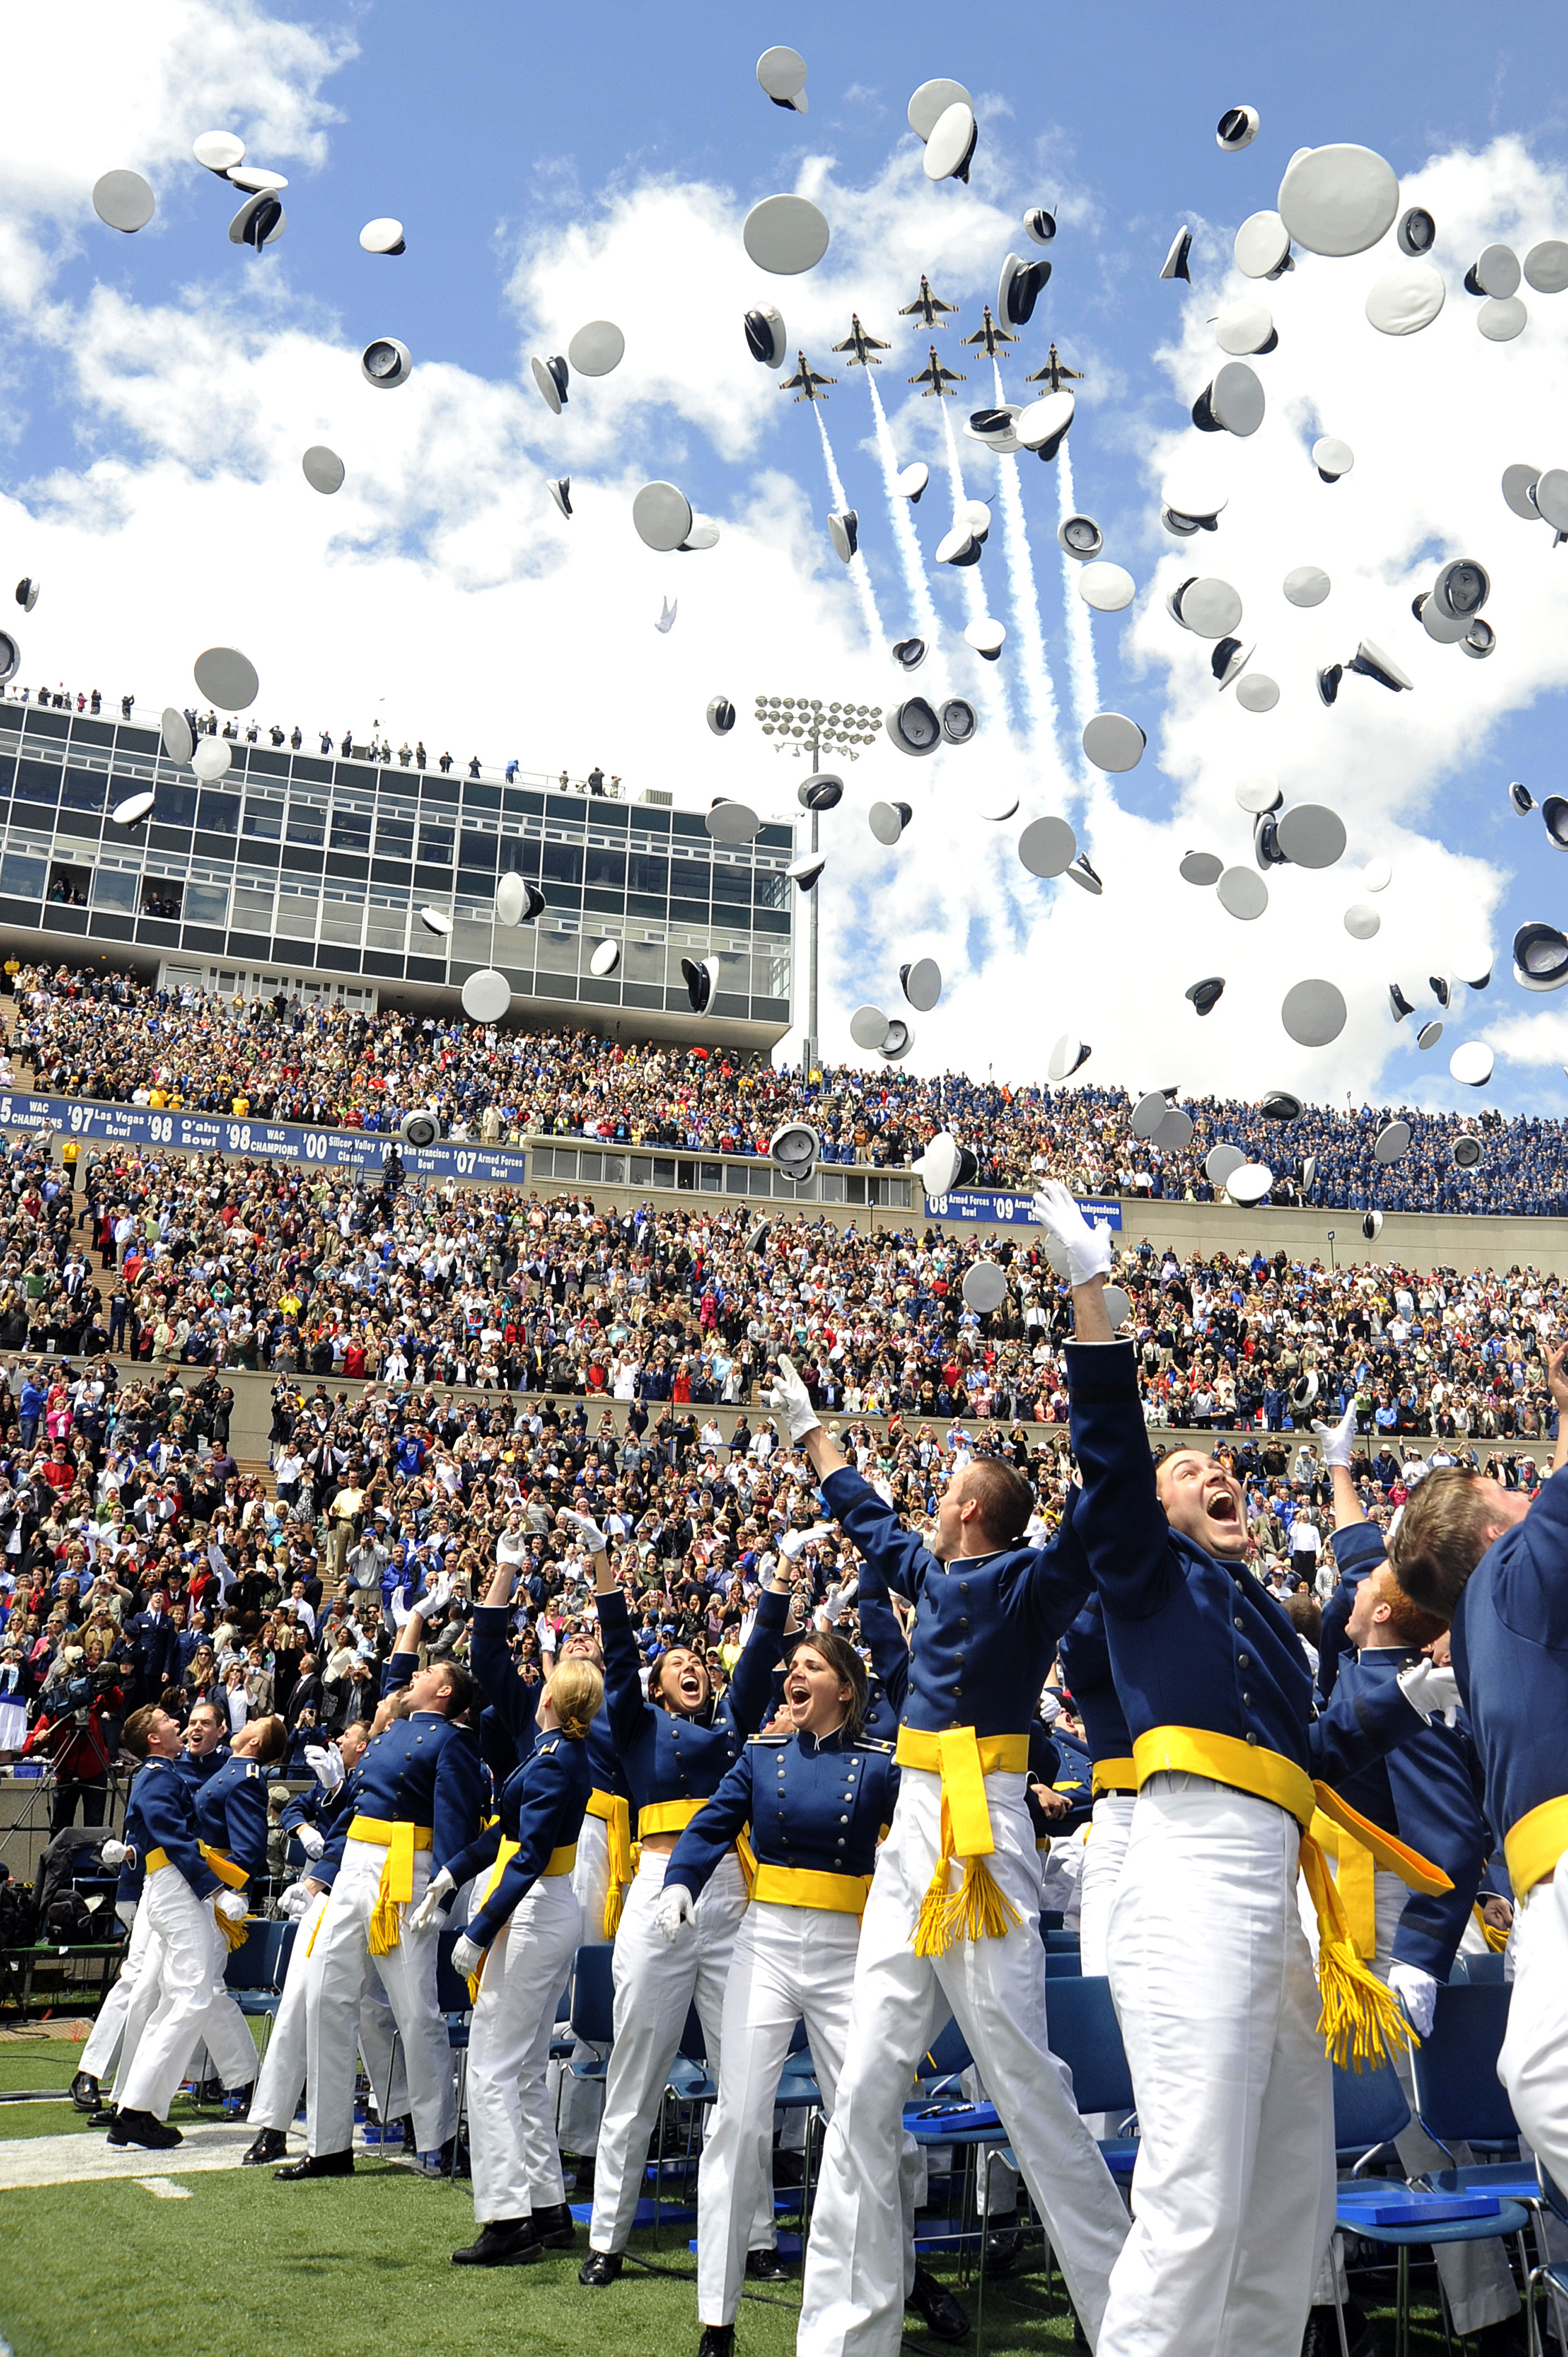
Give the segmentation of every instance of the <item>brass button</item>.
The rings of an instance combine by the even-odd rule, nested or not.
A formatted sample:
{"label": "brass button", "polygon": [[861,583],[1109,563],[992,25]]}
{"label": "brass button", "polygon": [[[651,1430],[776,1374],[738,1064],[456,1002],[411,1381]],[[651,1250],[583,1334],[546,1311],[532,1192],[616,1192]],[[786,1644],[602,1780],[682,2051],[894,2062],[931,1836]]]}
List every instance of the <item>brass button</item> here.
{"label": "brass button", "polygon": [[1249,1745],[1257,1745],[1259,1738],[1254,1731],[1249,1730],[1246,1735],[1245,1739]]}
{"label": "brass button", "polygon": [[1234,1617],[1234,1625],[1239,1631],[1245,1626],[1243,1619],[1240,1614]]}
{"label": "brass button", "polygon": [[1237,1660],[1239,1668],[1244,1669],[1251,1666],[1249,1656],[1242,1652],[1238,1654]]}

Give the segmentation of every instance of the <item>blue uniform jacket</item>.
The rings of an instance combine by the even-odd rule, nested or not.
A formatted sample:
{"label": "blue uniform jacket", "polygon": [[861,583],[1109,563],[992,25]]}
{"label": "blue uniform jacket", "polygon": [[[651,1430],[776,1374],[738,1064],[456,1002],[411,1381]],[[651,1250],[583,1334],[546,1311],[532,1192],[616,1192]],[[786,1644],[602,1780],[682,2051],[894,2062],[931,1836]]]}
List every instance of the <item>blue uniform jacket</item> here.
{"label": "blue uniform jacket", "polygon": [[220,1744],[211,1751],[199,1757],[182,1749],[175,1763],[179,1774],[193,1796],[231,1760],[231,1753],[227,1744]]}
{"label": "blue uniform jacket", "polygon": [[483,1787],[482,1765],[476,1738],[469,1729],[454,1725],[439,1713],[417,1711],[370,1740],[357,1770],[360,1813],[371,1818],[431,1827],[433,1832],[432,1872],[438,1871],[471,1843],[478,1827]]}
{"label": "blue uniform jacket", "polygon": [[268,1830],[267,1785],[260,1767],[252,1759],[231,1759],[193,1795],[198,1835],[211,1846],[224,1850],[250,1878],[265,1876]]}
{"label": "blue uniform jacket", "polygon": [[818,1741],[810,1732],[753,1736],[699,1816],[681,1835],[664,1877],[700,1893],[737,1835],[749,1821],[751,1846],[758,1863],[848,1876],[869,1876],[874,1870],[878,1839],[891,1821],[900,1781],[889,1745],[871,1738],[850,1738],[841,1730]]}
{"label": "blue uniform jacket", "polygon": [[1063,1634],[1059,1650],[1063,1675],[1076,1712],[1084,1727],[1087,1747],[1090,1761],[1131,1759],[1133,1740],[1115,1685],[1102,1603],[1096,1593]]}
{"label": "blue uniform jacket", "polygon": [[903,1724],[925,1732],[972,1725],[980,1736],[1023,1733],[1029,1726],[1061,1633],[1084,1602],[1091,1581],[1089,1560],[1074,1528],[1071,1508],[1059,1534],[1041,1548],[1013,1546],[986,1555],[940,1562],[856,1472],[843,1468],[828,1475],[822,1488],[831,1511],[882,1582],[917,1605]]}
{"label": "blue uniform jacket", "polygon": [[593,1781],[585,1742],[553,1730],[539,1737],[531,1753],[509,1780],[501,1794],[499,1820],[449,1866],[458,1884],[493,1863],[503,1836],[520,1844],[486,1903],[468,1919],[467,1935],[484,1947],[492,1943],[544,1868],[553,1850],[576,1844]]}
{"label": "blue uniform jacket", "polygon": [[755,1732],[766,1714],[789,1598],[768,1592],[759,1601],[756,1620],[725,1695],[714,1709],[711,1723],[668,1711],[645,1700],[639,1675],[640,1657],[622,1590],[597,1597],[609,1726],[623,1768],[630,1800],[634,1837],[641,1810],[658,1802],[710,1798],[735,1760],[747,1734]]}
{"label": "blue uniform jacket", "polygon": [[134,1851],[140,1869],[145,1873],[147,1856],[155,1848],[162,1849],[199,1898],[205,1898],[223,1887],[199,1850],[194,1802],[173,1761],[153,1757],[137,1770],[126,1805],[123,1839]]}
{"label": "blue uniform jacket", "polygon": [[1412,1733],[1423,1722],[1396,1687],[1354,1727],[1316,1717],[1311,1673],[1298,1635],[1283,1609],[1241,1562],[1222,1562],[1172,1528],[1158,1500],[1131,1344],[1067,1345],[1071,1397],[1071,1440],[1084,1484],[1078,1519],[1100,1594],[1116,1687],[1132,1738],[1165,1725],[1211,1732],[1276,1753],[1333,1786]]}
{"label": "blue uniform jacket", "polygon": [[1502,1534],[1484,1555],[1463,1589],[1452,1623],[1452,1660],[1484,1771],[1487,1819],[1502,1841],[1531,1810],[1568,1793],[1568,1477],[1559,1473],[1545,1481],[1525,1517]]}
{"label": "blue uniform jacket", "polygon": [[1333,1540],[1335,1562],[1339,1575],[1338,1584],[1323,1609],[1319,1646],[1318,1691],[1325,1700],[1331,1696],[1341,1663],[1355,1653],[1345,1631],[1358,1586],[1387,1558],[1384,1533],[1379,1525],[1365,1522],[1337,1528]]}
{"label": "blue uniform jacket", "polygon": [[860,1567],[856,1603],[862,1639],[871,1656],[872,1676],[862,1722],[862,1733],[878,1740],[895,1742],[908,1695],[910,1650],[888,1598],[886,1582],[878,1569],[864,1555]]}

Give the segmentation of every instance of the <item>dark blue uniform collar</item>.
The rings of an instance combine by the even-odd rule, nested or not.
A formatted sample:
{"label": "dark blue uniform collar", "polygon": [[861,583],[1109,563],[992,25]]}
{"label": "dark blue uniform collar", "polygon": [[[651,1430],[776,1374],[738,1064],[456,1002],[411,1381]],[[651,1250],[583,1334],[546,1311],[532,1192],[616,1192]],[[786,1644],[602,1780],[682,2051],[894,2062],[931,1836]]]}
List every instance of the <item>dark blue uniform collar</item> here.
{"label": "dark blue uniform collar", "polygon": [[795,1737],[802,1756],[810,1758],[820,1752],[836,1752],[850,1747],[852,1741],[846,1727],[842,1726],[831,1734],[819,1739],[808,1730],[800,1730]]}

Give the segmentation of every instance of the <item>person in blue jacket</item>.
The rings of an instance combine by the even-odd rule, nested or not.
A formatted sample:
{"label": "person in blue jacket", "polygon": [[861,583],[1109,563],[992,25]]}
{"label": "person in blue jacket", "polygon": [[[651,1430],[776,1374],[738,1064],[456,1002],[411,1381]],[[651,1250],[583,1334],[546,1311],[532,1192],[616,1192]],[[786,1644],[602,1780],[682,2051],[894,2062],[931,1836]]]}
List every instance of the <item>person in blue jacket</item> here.
{"label": "person in blue jacket", "polygon": [[[1329,1785],[1415,1732],[1421,1718],[1396,1684],[1350,1732],[1316,1718],[1308,1661],[1288,1615],[1247,1566],[1251,1545],[1241,1484],[1219,1458],[1181,1448],[1153,1468],[1132,1343],[1114,1341],[1102,1295],[1112,1251],[1107,1231],[1089,1228],[1068,1189],[1053,1183],[1035,1197],[1035,1210],[1069,1265],[1077,1340],[1067,1346],[1072,1444],[1083,1483],[1077,1517],[1101,1604],[1112,1672],[1130,1737],[1139,1796],[1110,1922],[1107,1964],[1139,2108],[1140,2139],[1134,2225],[1112,2276],[1100,2357],[1186,2357],[1194,2348],[1247,2349],[1250,2357],[1298,2357],[1334,2216],[1333,2084],[1319,2018],[1335,2025],[1346,2059],[1372,2053],[1402,2017],[1331,1920],[1335,1895],[1309,1830],[1318,1809],[1343,1811]],[[1319,1951],[1321,2001],[1295,1896],[1305,1868],[1326,1928]],[[1444,1878],[1412,1863],[1408,1871],[1434,1888]],[[1397,1854],[1375,1833],[1382,1858]]]}
{"label": "person in blue jacket", "polygon": [[[419,2165],[426,2174],[439,2175],[456,2127],[446,2027],[436,2002],[437,1933],[411,1928],[408,1912],[422,1900],[430,1877],[466,1849],[478,1830],[484,1770],[469,1715],[478,1716],[478,1690],[461,1663],[441,1657],[406,1677],[407,1713],[372,1738],[359,1768],[359,1807],[347,1831],[343,1857],[315,1940],[318,1969],[307,1986],[308,2151],[274,2173],[274,2181],[351,2174],[356,2026],[370,1958],[375,1957],[403,2045]],[[387,1671],[393,1682],[416,1657],[424,1625],[417,1609],[406,1617]]]}
{"label": "person in blue jacket", "polygon": [[418,1929],[434,1923],[453,1891],[471,1877],[489,1869],[452,1955],[456,1970],[479,1978],[470,2035],[469,2115],[477,2241],[452,2255],[455,2266],[510,2266],[536,2259],[545,2248],[571,2247],[575,2233],[566,2201],[547,2075],[556,2005],[582,1933],[582,1910],[572,1881],[575,1850],[593,1780],[585,1738],[603,1700],[603,1679],[592,1663],[575,1657],[558,1664],[540,1698],[534,1747],[503,1788],[499,1819],[436,1875],[411,1920]]}
{"label": "person in blue jacket", "polygon": [[[602,1532],[578,1518],[575,1527],[592,1553],[610,1729],[628,1785],[641,1853],[614,1941],[614,2035],[596,2158],[589,2253],[579,2273],[584,2285],[602,2288],[620,2276],[624,2247],[634,2220],[650,2136],[689,2010],[696,2005],[712,2067],[721,2061],[723,1991],[747,1892],[739,1860],[731,1850],[704,1891],[694,1936],[672,1951],[659,1933],[654,1920],[664,1873],[680,1835],[704,1806],[766,1716],[789,1598],[779,1579],[759,1600],[755,1624],[725,1694],[716,1704],[703,1656],[690,1647],[671,1643],[650,1669],[646,1698],[626,1595],[615,1580]],[[779,2277],[770,2198],[753,2226],[751,2272]]]}
{"label": "person in blue jacket", "polygon": [[[1560,1419],[1551,1473],[1533,1498],[1458,1467],[1431,1471],[1408,1501],[1391,1553],[1398,1583],[1421,1608],[1450,1621],[1454,1690],[1467,1717],[1485,1775],[1487,1821],[1501,1836],[1518,1912],[1511,1943],[1514,1975],[1509,2025],[1498,2068],[1521,2131],[1558,2185],[1568,2185],[1568,1877],[1560,1869],[1568,1844],[1568,1387],[1563,1347],[1548,1358],[1548,1382]],[[1429,1682],[1432,1711],[1449,1715],[1438,1670]]]}
{"label": "person in blue jacket", "polygon": [[175,1765],[180,1733],[174,1718],[155,1703],[134,1711],[126,1720],[121,1740],[143,1764],[133,1783],[124,1826],[124,1848],[145,1876],[142,1903],[159,1948],[156,2002],[116,2087],[114,2117],[107,2135],[111,2145],[167,2149],[184,2141],[166,2120],[209,1997],[210,1946],[208,1920],[212,1910],[231,1922],[243,1922],[246,1903],[237,1892],[226,1889],[203,1853],[196,1832],[194,1805]]}
{"label": "person in blue jacket", "polygon": [[[1338,1829],[1319,1828],[1337,1856],[1336,1878],[1350,1932],[1364,1959],[1392,1987],[1421,2037],[1432,2029],[1438,1987],[1447,1981],[1462,1939],[1487,1947],[1474,1929],[1482,1873],[1494,1843],[1482,1809],[1484,1787],[1476,1749],[1463,1719],[1452,1728],[1435,1717],[1394,1751],[1341,1782],[1340,1794],[1360,1813],[1443,1867],[1454,1887],[1444,1893],[1412,1893]],[[1356,1415],[1352,1405],[1338,1427],[1317,1426],[1334,1491],[1335,1551],[1348,1649],[1338,1660],[1327,1714],[1351,1723],[1443,1635],[1445,1624],[1405,1597],[1387,1562],[1383,1534],[1365,1514],[1349,1472]],[[1435,2258],[1455,2330],[1466,2337],[1501,2326],[1520,2311],[1511,2270],[1500,2242],[1485,2240],[1440,2245]],[[1391,2060],[1413,2107],[1412,2124],[1394,2140],[1402,2164],[1411,2177],[1469,2161],[1468,2148],[1444,2152],[1414,2118],[1413,2076],[1407,2046],[1396,2040]],[[1325,2357],[1340,2346],[1333,2286],[1324,2277],[1316,2289],[1311,2329]],[[1364,2319],[1347,2307],[1352,2351],[1367,2336]]]}
{"label": "person in blue jacket", "polygon": [[901,2339],[906,2287],[899,2178],[904,2100],[920,2058],[949,2015],[956,2018],[1062,2265],[1074,2307],[1092,2345],[1112,2265],[1126,2233],[1126,2211],[1047,2042],[1044,1952],[1038,1931],[1042,1870],[1025,1797],[1031,1724],[1062,1631],[1086,1599],[1090,1572],[1072,1523],[1041,1546],[1022,1543],[1036,1503],[1026,1480],[1005,1460],[978,1456],[953,1474],[940,1501],[931,1542],[908,1530],[829,1438],[794,1368],[784,1359],[770,1403],[818,1476],[827,1505],[875,1577],[916,1607],[906,1706],[896,1751],[902,1776],[891,1834],[880,1851],[858,1942],[848,2051],[824,2147],[797,2343],[803,2357],[892,2357]]}

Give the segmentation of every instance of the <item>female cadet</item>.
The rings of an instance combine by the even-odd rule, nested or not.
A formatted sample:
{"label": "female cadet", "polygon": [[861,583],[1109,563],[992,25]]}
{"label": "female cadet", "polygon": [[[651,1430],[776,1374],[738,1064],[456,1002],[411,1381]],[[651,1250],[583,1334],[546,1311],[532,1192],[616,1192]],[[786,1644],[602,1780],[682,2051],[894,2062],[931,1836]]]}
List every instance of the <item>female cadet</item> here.
{"label": "female cadet", "polygon": [[583,1919],[573,1880],[576,1845],[593,1778],[585,1738],[603,1698],[603,1681],[593,1663],[576,1657],[561,1663],[542,1693],[535,1746],[503,1787],[499,1821],[438,1874],[413,1920],[417,1930],[433,1926],[453,1890],[487,1866],[492,1868],[452,1956],[457,1971],[480,1975],[470,2036],[470,2104],[473,2186],[478,2239],[452,2255],[455,2265],[501,2266],[531,2262],[546,2245],[569,2248],[573,2236],[547,2088],[549,2048],[558,1996],[580,1938]]}
{"label": "female cadet", "polygon": [[[769,1733],[755,1737],[678,1846],[667,1867],[655,1917],[658,1930],[678,1953],[695,1940],[696,1902],[748,1820],[757,1860],[754,1897],[736,1938],[725,1995],[718,2102],[703,2152],[699,2184],[698,2289],[702,2357],[730,2357],[749,2231],[759,2204],[770,2196],[771,2119],[780,2073],[797,2021],[803,2018],[825,2112],[831,2115],[844,2054],[860,1924],[881,1835],[891,1821],[899,1781],[891,1745],[861,1732],[867,1682],[860,1657],[838,1631],[819,1630],[795,1639],[784,1681],[784,1714]],[[908,2175],[913,2147],[907,2151],[900,2178]]]}
{"label": "female cadet", "polygon": [[[692,1936],[676,1952],[659,1935],[654,1918],[664,1873],[679,1835],[709,1800],[766,1714],[789,1598],[781,1585],[766,1591],[727,1694],[715,1705],[703,1657],[688,1646],[671,1646],[654,1663],[644,1700],[637,1641],[598,1527],[579,1515],[573,1523],[593,1555],[609,1724],[630,1792],[641,1855],[614,1944],[614,2036],[596,2159],[589,2253],[579,2274],[584,2285],[601,2287],[617,2280],[635,2214],[648,2141],[689,2008],[695,2001],[713,2069],[720,2064],[723,1992],[747,1892],[737,1857],[731,1849],[712,1875]],[[770,2197],[757,2221],[754,2273],[775,2272]]]}

